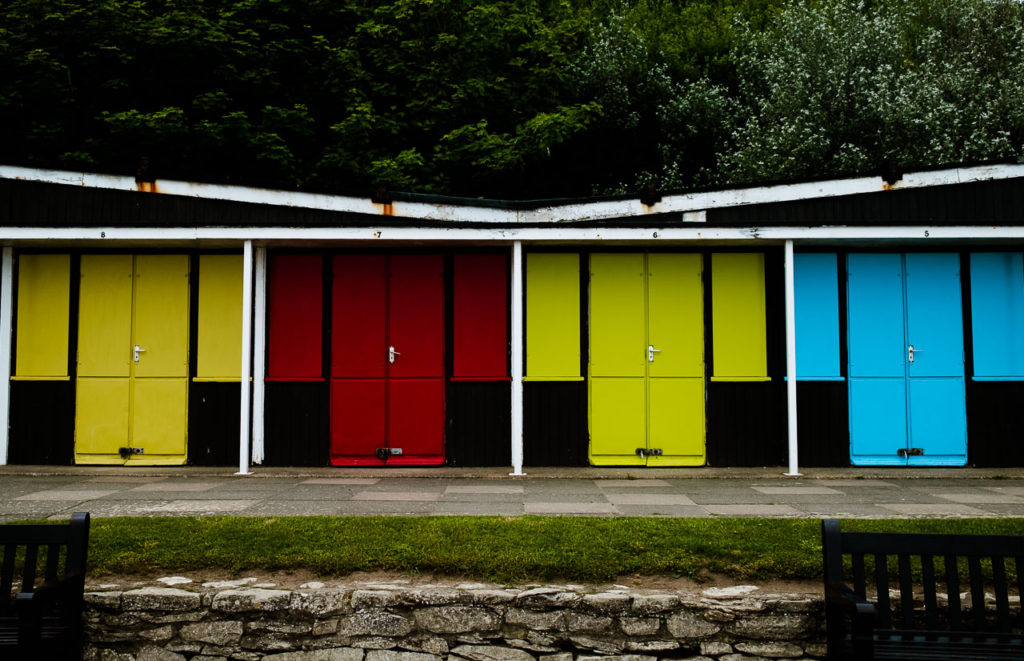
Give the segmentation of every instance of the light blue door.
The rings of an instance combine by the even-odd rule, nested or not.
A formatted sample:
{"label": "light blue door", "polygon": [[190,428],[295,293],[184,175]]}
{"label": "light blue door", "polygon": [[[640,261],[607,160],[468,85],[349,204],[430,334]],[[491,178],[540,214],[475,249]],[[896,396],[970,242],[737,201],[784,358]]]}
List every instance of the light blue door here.
{"label": "light blue door", "polygon": [[850,405],[851,461],[854,465],[962,465],[966,463],[966,425],[963,346],[959,259],[957,254],[850,254],[847,259],[849,388]]}

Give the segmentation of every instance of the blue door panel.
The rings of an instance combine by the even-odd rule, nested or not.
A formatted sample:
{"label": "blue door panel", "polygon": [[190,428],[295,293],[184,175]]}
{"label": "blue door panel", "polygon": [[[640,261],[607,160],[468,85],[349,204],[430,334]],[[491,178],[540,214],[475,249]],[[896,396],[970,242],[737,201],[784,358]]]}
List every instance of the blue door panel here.
{"label": "blue door panel", "polygon": [[903,378],[851,378],[849,382],[850,402],[851,459],[852,465],[904,465],[907,461],[897,453],[898,449],[906,447],[907,434],[905,396],[905,383]]}
{"label": "blue door panel", "polygon": [[837,258],[836,253],[797,253],[794,257],[795,322],[796,340],[796,378],[803,380],[832,380],[840,378]]}
{"label": "blue door panel", "polygon": [[964,376],[961,292],[959,262],[959,256],[955,254],[907,254],[906,261],[907,344],[915,348],[914,361],[908,365],[909,378],[939,376]]}
{"label": "blue door panel", "polygon": [[974,374],[977,379],[1015,379],[1024,378],[1024,333],[1020,332],[1024,324],[1024,265],[1021,253],[972,253],[970,257],[970,270]]}
{"label": "blue door panel", "polygon": [[966,453],[966,419],[964,382],[961,377],[910,379],[910,413],[911,447],[924,449],[924,455],[909,457],[909,465],[965,465],[967,460]]}
{"label": "blue door panel", "polygon": [[903,377],[905,373],[903,291],[901,254],[849,254],[848,259],[848,324],[849,376],[892,377]]}

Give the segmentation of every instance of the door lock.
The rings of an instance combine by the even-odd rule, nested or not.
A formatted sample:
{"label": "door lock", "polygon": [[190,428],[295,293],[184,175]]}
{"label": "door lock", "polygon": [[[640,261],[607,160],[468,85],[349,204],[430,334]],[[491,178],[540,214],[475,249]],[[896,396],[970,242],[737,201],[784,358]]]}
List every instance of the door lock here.
{"label": "door lock", "polygon": [[898,456],[904,457],[917,456],[924,456],[924,448],[899,448],[897,451]]}
{"label": "door lock", "polygon": [[655,349],[652,345],[648,345],[647,354],[648,358],[648,362],[653,362],[655,353],[660,353],[662,350]]}
{"label": "door lock", "polygon": [[913,364],[914,358],[915,353],[923,351],[919,349],[915,349],[913,345],[908,345],[908,361]]}
{"label": "door lock", "polygon": [[140,345],[136,344],[133,350],[134,358],[134,362],[138,363],[140,359],[140,353],[144,353],[145,349],[141,348]]}
{"label": "door lock", "polygon": [[388,355],[388,359],[390,364],[394,364],[396,356],[400,356],[401,354],[400,352],[396,351],[394,346],[389,346]]}

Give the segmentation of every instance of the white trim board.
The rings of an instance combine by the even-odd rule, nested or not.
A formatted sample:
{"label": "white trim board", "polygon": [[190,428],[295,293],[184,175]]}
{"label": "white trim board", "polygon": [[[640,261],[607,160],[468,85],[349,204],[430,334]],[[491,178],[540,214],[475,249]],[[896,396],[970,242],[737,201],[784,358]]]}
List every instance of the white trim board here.
{"label": "white trim board", "polygon": [[521,210],[439,202],[397,201],[387,204],[375,203],[367,198],[168,180],[138,184],[133,177],[72,172],[0,165],[0,179],[18,180],[137,192],[141,194],[160,194],[360,214],[385,218],[394,217],[442,222],[496,224],[550,224],[645,216],[666,213],[682,213],[684,223],[703,223],[705,210],[764,203],[784,202],[895,190],[1024,177],[1024,164],[1002,164],[905,173],[900,181],[890,186],[877,176],[667,195],[654,205],[646,205],[635,199],[557,203]]}

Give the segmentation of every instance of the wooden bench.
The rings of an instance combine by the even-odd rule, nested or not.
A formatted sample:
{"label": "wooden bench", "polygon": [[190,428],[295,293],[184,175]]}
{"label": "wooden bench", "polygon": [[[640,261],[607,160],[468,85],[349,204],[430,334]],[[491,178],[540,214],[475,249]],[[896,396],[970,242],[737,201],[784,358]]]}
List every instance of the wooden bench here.
{"label": "wooden bench", "polygon": [[[861,533],[841,532],[838,520],[823,520],[822,531],[828,652],[829,659],[1024,659],[1024,636],[1020,603],[1024,558],[1024,536]],[[1009,559],[1017,575],[1012,586],[1007,574]],[[965,596],[961,594],[961,575],[966,574]]]}
{"label": "wooden bench", "polygon": [[[32,659],[36,661],[55,659],[77,659],[81,657],[83,598],[90,518],[88,513],[74,513],[67,524],[16,524],[0,525],[0,545],[3,549],[0,579],[0,659]],[[19,564],[21,569],[19,583],[15,574]]]}

